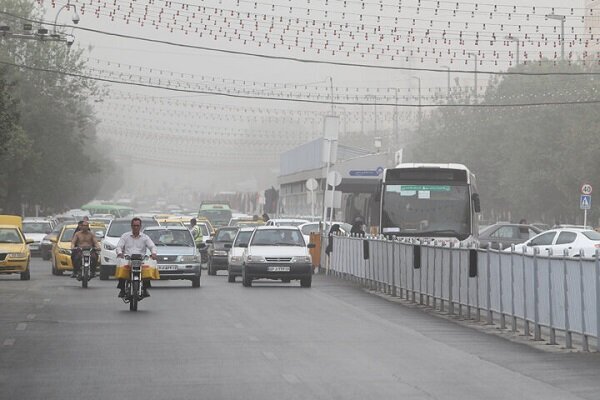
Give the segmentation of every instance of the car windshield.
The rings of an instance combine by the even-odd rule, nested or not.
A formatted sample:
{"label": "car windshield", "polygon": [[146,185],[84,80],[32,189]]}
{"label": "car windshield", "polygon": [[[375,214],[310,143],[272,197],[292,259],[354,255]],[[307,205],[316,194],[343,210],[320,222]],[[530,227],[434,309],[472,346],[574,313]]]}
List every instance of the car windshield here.
{"label": "car windshield", "polygon": [[584,234],[583,235],[587,237],[588,239],[596,241],[600,241],[600,233],[595,231],[586,231],[582,233]]}
{"label": "car windshield", "polygon": [[219,230],[215,238],[215,241],[226,242],[232,242],[237,232],[237,229],[222,229],[224,230]]}
{"label": "car windshield", "polygon": [[47,234],[51,232],[52,228],[51,229],[51,224],[48,222],[23,222],[23,232],[26,233],[40,233]]}
{"label": "car windshield", "polygon": [[149,230],[145,232],[155,244],[157,246],[175,246],[194,247],[194,242],[192,237],[189,231],[180,229],[178,230],[164,229],[159,230]]}
{"label": "car windshield", "polygon": [[13,228],[0,228],[0,243],[12,243],[14,244],[23,243],[22,239],[17,229]]}
{"label": "car windshield", "polygon": [[234,245],[234,247],[240,247],[240,245],[247,245],[253,232],[251,231],[241,231],[243,232],[239,232],[236,238]]}
{"label": "car windshield", "polygon": [[305,246],[304,238],[299,230],[285,229],[268,229],[266,230],[257,230],[252,239],[251,245],[256,246]]}

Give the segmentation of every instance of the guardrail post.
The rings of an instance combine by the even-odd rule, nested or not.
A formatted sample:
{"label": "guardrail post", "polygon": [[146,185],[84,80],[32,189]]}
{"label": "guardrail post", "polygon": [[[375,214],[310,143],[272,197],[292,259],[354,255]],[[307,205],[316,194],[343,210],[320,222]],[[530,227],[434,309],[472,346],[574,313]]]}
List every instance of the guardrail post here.
{"label": "guardrail post", "polygon": [[586,333],[587,327],[586,325],[585,310],[584,281],[583,267],[583,263],[584,253],[583,249],[580,249],[579,257],[580,287],[581,310],[582,330],[582,343],[583,351],[588,352],[589,350],[589,344],[588,337]]}
{"label": "guardrail post", "polygon": [[[476,290],[476,315],[475,319],[477,322],[481,321],[481,314],[479,288],[479,284],[480,276],[478,270],[477,272],[477,276],[475,276],[476,280],[475,281],[476,287],[475,292]],[[478,266],[478,246],[474,245],[476,254],[477,264]],[[476,267],[479,268],[479,266]]]}
{"label": "guardrail post", "polygon": [[449,246],[449,257],[450,255],[449,264],[449,280],[448,284],[449,286],[448,309],[449,315],[454,315],[454,311],[453,290],[453,258],[454,260],[453,253],[454,244],[452,241]]}
{"label": "guardrail post", "polygon": [[523,286],[523,305],[524,327],[524,336],[530,336],[530,326],[528,318],[527,309],[527,292],[526,279],[525,260],[526,248],[524,245],[522,248],[522,264]]}
{"label": "guardrail post", "polygon": [[392,284],[391,292],[392,296],[397,297],[396,280],[395,275],[396,265],[396,261],[399,257],[396,256],[396,250],[397,244],[395,238],[392,242],[392,268],[391,272]]}
{"label": "guardrail post", "polygon": [[568,350],[572,348],[572,334],[570,328],[569,308],[568,287],[568,276],[567,267],[568,249],[565,249],[563,253],[563,283],[564,295],[565,329],[565,346]]}
{"label": "guardrail post", "polygon": [[486,300],[487,314],[486,325],[493,325],[493,314],[491,306],[491,248],[491,243],[488,243],[487,254],[487,262],[486,271],[487,275],[486,280],[486,293],[487,291]]}
{"label": "guardrail post", "polygon": [[[558,344],[556,342],[556,330],[554,326],[553,310],[553,306],[552,301],[553,301],[552,294],[552,270],[551,268],[552,264],[550,258],[548,261],[548,290],[549,312],[549,319],[550,335],[550,339],[549,344],[552,345]],[[549,254],[552,254],[551,249]]]}
{"label": "guardrail post", "polygon": [[[436,305],[435,294],[435,275],[436,269],[435,269],[437,254],[437,243],[435,243],[433,249],[433,262],[430,266],[428,262],[427,269],[426,277],[427,287],[427,298],[426,305],[430,307],[430,298],[434,310]],[[433,282],[432,292],[428,290],[430,278],[429,280],[429,272],[431,268],[433,275],[432,283]],[[432,295],[428,294],[431,293]]]}
{"label": "guardrail post", "polygon": [[[471,315],[470,288],[470,277],[468,273],[467,272],[466,285],[466,306],[467,310],[466,317],[467,319],[471,319]],[[469,264],[470,262],[470,253],[469,255]]]}
{"label": "guardrail post", "polygon": [[535,247],[534,252],[534,340],[538,341],[541,340],[541,327],[539,323],[539,291],[538,268],[538,261],[539,249]]}
{"label": "guardrail post", "polygon": [[517,322],[515,302],[515,287],[514,264],[514,260],[515,246],[513,243],[511,246],[511,268],[510,272],[511,280],[511,313],[512,317],[511,322],[511,330],[516,333],[517,329]]}
{"label": "guardrail post", "polygon": [[595,302],[596,310],[596,351],[600,353],[600,259],[599,261],[600,254],[600,250],[596,249],[595,254],[595,284],[596,304]]}
{"label": "guardrail post", "polygon": [[500,329],[506,329],[506,321],[503,302],[504,298],[503,274],[502,255],[502,251],[503,247],[501,243],[499,244],[498,255],[499,277],[499,291],[500,307],[499,305],[500,313]]}

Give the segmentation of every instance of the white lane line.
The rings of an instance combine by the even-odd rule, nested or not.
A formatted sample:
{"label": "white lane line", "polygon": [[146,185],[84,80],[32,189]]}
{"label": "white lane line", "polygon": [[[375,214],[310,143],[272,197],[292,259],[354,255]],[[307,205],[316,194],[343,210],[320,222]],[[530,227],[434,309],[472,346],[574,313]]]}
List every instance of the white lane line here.
{"label": "white lane line", "polygon": [[36,305],[36,309],[40,309],[44,308],[45,305],[43,304],[38,304],[40,305]]}
{"label": "white lane line", "polygon": [[29,320],[32,320],[36,318],[36,314],[28,314],[26,318]]}
{"label": "white lane line", "polygon": [[291,384],[295,384],[300,383],[300,382],[299,378],[292,374],[282,374],[283,378],[289,383]]}
{"label": "white lane line", "polygon": [[10,339],[5,339],[3,343],[3,346],[13,346],[15,342],[15,339],[9,338]]}
{"label": "white lane line", "polygon": [[263,355],[269,360],[274,361],[278,359],[276,355],[274,353],[270,352],[263,352]]}
{"label": "white lane line", "polygon": [[234,326],[236,329],[243,329],[244,327],[244,325],[240,323],[235,323]]}
{"label": "white lane line", "polygon": [[254,336],[249,336],[248,339],[253,342],[257,342],[259,341],[258,337]]}
{"label": "white lane line", "polygon": [[52,300],[49,298],[45,298],[43,301],[46,303],[50,302]]}
{"label": "white lane line", "polygon": [[21,323],[17,324],[16,330],[18,331],[22,331],[26,330],[27,326],[27,323]]}

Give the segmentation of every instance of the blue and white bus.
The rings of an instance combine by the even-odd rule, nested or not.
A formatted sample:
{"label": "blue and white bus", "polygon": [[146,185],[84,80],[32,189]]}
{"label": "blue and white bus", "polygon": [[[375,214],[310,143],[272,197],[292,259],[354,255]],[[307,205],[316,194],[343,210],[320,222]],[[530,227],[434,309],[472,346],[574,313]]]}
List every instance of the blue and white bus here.
{"label": "blue and white bus", "polygon": [[384,171],[381,189],[380,204],[380,228],[379,232],[387,236],[434,238],[453,238],[461,242],[468,242],[478,239],[478,214],[480,210],[480,202],[474,175],[462,164],[425,164],[405,163]]}

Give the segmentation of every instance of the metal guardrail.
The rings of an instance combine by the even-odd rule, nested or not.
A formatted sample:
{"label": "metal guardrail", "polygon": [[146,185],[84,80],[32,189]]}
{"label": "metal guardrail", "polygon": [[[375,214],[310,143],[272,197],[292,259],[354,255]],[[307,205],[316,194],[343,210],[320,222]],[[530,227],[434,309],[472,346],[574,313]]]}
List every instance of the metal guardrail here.
{"label": "metal guardrail", "polygon": [[371,289],[376,290],[468,319],[483,320],[488,324],[499,324],[501,329],[507,329],[507,322],[514,333],[520,328],[527,337],[532,333],[534,340],[542,340],[542,333],[546,333],[549,344],[557,344],[557,331],[564,334],[565,347],[573,349],[573,334],[581,334],[581,346],[584,351],[589,351],[589,338],[595,338],[596,348],[600,352],[600,258],[597,250],[594,258],[559,256],[543,256],[537,251],[532,255],[490,249],[444,246],[422,243],[416,240],[388,240],[384,238],[364,238],[335,236],[328,270],[341,278],[354,280]]}

